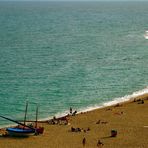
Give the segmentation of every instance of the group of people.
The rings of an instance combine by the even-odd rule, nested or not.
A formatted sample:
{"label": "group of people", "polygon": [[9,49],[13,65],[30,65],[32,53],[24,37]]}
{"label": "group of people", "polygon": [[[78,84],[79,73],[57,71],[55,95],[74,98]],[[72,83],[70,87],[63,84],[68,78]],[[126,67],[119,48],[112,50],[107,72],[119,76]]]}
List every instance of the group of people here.
{"label": "group of people", "polygon": [[77,112],[75,109],[74,113],[71,107],[70,108],[70,115],[74,116],[78,113]]}
{"label": "group of people", "polygon": [[144,100],[142,99],[134,99],[134,102],[138,102],[138,104],[144,104]]}
{"label": "group of people", "polygon": [[53,119],[49,120],[48,121],[49,124],[54,124],[52,125],[57,124],[59,124],[62,125],[60,124],[64,125],[62,124],[67,125],[69,124],[68,120],[68,116],[70,115],[75,116],[77,113],[76,109],[73,113],[73,111],[71,107],[70,108],[69,114],[65,115],[67,116],[63,116],[58,118],[57,119],[54,115]]}
{"label": "group of people", "polygon": [[69,121],[68,123],[68,116],[65,116],[57,118],[54,116],[53,119],[49,120],[48,123],[50,124],[54,124],[52,125],[57,124],[62,125],[60,124],[64,125],[68,125]]}
{"label": "group of people", "polygon": [[83,129],[82,127],[82,129],[78,127],[78,128],[71,127],[71,132],[85,132],[90,131],[90,130],[89,126],[87,129]]}

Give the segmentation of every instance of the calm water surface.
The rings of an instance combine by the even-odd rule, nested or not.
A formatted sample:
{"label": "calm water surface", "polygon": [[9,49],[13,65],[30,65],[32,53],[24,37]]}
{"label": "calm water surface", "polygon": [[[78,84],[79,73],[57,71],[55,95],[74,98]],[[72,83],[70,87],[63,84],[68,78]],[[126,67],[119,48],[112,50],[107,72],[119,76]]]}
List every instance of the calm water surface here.
{"label": "calm water surface", "polygon": [[[60,2],[0,2],[0,103],[0,114],[15,119],[23,119],[24,115],[25,105],[27,99],[29,102],[28,114],[27,119],[34,119],[36,104],[39,104],[39,117],[44,118],[63,113],[68,111],[70,106],[78,110],[97,105],[113,100],[114,98],[121,97],[142,89],[148,86],[148,41],[143,37],[145,30],[148,30],[148,2]],[[11,124],[3,119],[0,119],[0,125]]]}

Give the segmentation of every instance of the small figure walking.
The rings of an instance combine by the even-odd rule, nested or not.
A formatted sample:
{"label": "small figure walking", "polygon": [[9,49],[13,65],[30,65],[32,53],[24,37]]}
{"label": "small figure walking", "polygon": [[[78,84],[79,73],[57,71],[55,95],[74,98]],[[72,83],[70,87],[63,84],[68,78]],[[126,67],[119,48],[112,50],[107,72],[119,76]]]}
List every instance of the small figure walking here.
{"label": "small figure walking", "polygon": [[97,146],[98,147],[105,145],[99,140],[98,139]]}
{"label": "small figure walking", "polygon": [[84,137],[82,141],[83,147],[85,147],[86,142],[86,138]]}

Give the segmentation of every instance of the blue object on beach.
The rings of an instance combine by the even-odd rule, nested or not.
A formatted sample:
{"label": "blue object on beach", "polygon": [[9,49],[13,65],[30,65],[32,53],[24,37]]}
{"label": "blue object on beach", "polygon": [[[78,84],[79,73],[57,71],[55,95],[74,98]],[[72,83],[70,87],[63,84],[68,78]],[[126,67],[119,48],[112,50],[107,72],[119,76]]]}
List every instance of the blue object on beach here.
{"label": "blue object on beach", "polygon": [[9,134],[9,135],[14,136],[29,136],[30,134],[34,134],[35,132],[36,131],[32,129],[18,128],[8,128],[6,129]]}

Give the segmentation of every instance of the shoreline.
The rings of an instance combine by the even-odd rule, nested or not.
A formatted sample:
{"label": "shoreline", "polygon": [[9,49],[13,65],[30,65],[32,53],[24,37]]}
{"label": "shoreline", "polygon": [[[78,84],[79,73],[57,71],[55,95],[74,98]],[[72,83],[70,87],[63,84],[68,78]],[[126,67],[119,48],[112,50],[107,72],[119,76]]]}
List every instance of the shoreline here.
{"label": "shoreline", "polygon": [[[148,108],[148,93],[145,94],[138,96],[127,101],[104,107],[85,112],[81,112],[73,116],[68,116],[69,124],[51,124],[47,122],[43,122],[38,124],[44,127],[45,131],[43,135],[35,136],[31,136],[27,138],[22,138],[10,137],[0,137],[0,143],[3,148],[13,147],[18,148],[24,146],[30,145],[30,148],[52,147],[55,148],[82,148],[83,144],[82,142],[85,137],[86,143],[85,148],[93,148],[97,147],[97,141],[100,140],[103,145],[99,145],[98,147],[114,148],[115,147],[128,148],[135,147],[146,147],[148,144],[147,138],[148,134],[147,129],[148,131],[148,120],[147,116]],[[117,131],[117,136],[111,138],[111,131]],[[145,101],[142,103],[141,101]]]}
{"label": "shoreline", "polygon": [[[89,108],[89,106],[84,109],[84,108],[78,110],[77,113],[78,114],[90,112],[98,109],[102,109],[107,107],[111,107],[117,104],[127,103],[134,100],[134,99],[141,98],[145,98],[143,97],[148,96],[148,87],[147,87],[143,89],[132,93],[133,94],[122,96],[124,97],[114,98],[113,100],[106,102],[101,103],[98,105],[90,106]],[[43,123],[53,119],[53,117],[60,118],[69,114],[69,111],[68,110],[63,113],[59,114],[60,113],[55,114],[55,116],[45,118],[41,118],[37,121],[41,123],[43,122]],[[12,127],[18,125],[16,124],[9,124],[5,126],[0,126],[0,129],[4,129],[11,126]]]}
{"label": "shoreline", "polygon": [[[147,87],[143,89],[138,91],[133,92],[132,94],[123,96],[124,97],[114,98],[113,100],[101,103],[98,106],[97,104],[93,106],[89,106],[85,108],[81,108],[77,110],[77,114],[85,113],[88,112],[93,111],[97,109],[102,109],[104,108],[113,106],[119,103],[125,103],[131,101],[132,101],[137,98],[145,98],[143,97],[148,96],[148,87]],[[39,121],[42,122],[53,119],[54,116],[58,118],[60,118],[67,115],[69,112],[69,110],[67,110],[60,114],[58,113],[51,117],[44,118],[40,118]]]}

